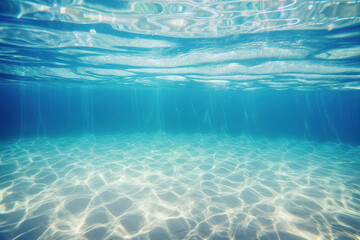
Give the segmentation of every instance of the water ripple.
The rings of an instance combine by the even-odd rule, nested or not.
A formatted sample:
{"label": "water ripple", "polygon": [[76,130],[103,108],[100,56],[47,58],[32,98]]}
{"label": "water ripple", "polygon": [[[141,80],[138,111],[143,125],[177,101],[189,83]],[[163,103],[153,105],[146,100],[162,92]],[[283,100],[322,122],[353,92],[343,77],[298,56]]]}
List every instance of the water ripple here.
{"label": "water ripple", "polygon": [[293,0],[279,1],[185,1],[181,2],[165,1],[113,1],[69,0],[58,1],[55,5],[51,1],[39,0],[35,1],[7,0],[1,5],[0,24],[0,78],[2,82],[13,81],[23,81],[25,77],[27,82],[73,83],[82,82],[114,85],[121,84],[142,84],[156,86],[179,85],[191,85],[195,84],[218,87],[251,89],[255,88],[296,89],[359,89],[360,63],[358,12],[360,4],[355,1],[316,1],[306,2]]}
{"label": "water ripple", "polygon": [[4,13],[8,16],[15,16],[21,18],[64,21],[75,23],[90,23],[99,22],[111,24],[115,29],[138,33],[149,33],[161,35],[180,37],[202,37],[223,36],[240,33],[248,33],[261,31],[295,29],[326,29],[332,24],[331,28],[344,27],[358,22],[359,3],[355,1],[312,1],[308,2],[294,0],[278,1],[273,0],[269,1],[258,0],[221,2],[217,1],[185,1],[181,2],[165,1],[100,1],[85,0],[59,1],[55,4],[48,1],[8,1],[9,5],[4,7]]}

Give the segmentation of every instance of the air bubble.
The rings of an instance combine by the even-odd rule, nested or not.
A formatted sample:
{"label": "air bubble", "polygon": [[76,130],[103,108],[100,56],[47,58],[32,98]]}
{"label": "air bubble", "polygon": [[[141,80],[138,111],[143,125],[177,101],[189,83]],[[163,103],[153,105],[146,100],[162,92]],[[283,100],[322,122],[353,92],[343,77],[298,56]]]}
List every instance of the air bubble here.
{"label": "air bubble", "polygon": [[96,30],[95,29],[91,29],[89,30],[90,34],[96,34]]}

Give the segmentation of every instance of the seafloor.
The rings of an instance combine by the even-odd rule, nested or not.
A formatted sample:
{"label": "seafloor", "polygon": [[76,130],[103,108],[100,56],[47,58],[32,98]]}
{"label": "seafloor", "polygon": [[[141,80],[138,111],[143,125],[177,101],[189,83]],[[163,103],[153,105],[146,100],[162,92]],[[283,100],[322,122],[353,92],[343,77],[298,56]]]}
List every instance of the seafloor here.
{"label": "seafloor", "polygon": [[2,143],[0,150],[0,239],[149,239],[153,240],[180,239],[285,239],[293,240],[310,239],[360,239],[360,147],[354,147],[343,144],[323,143],[284,139],[250,139],[246,137],[233,137],[222,135],[200,135],[130,134],[125,135],[24,139],[9,143]]}

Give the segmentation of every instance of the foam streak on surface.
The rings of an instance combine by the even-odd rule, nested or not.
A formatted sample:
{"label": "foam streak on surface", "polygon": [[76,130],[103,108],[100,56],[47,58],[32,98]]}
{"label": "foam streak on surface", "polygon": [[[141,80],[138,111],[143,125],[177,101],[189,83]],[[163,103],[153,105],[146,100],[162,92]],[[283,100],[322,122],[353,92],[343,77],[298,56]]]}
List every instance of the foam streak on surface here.
{"label": "foam streak on surface", "polygon": [[322,143],[285,139],[250,139],[246,137],[232,137],[224,135],[204,135],[125,134],[99,137],[89,136],[78,137],[23,139],[16,142],[1,145],[0,166],[0,237],[22,239],[213,239],[354,239],[359,236],[360,218],[358,214],[360,207],[360,179],[359,164],[360,148],[342,144]]}

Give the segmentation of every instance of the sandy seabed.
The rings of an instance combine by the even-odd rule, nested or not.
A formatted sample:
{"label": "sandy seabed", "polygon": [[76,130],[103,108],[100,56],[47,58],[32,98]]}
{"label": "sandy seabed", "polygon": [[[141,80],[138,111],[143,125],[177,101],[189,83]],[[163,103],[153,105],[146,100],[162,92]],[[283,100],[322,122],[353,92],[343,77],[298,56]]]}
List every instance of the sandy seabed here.
{"label": "sandy seabed", "polygon": [[9,143],[1,143],[0,150],[0,239],[115,239],[146,239],[155,240],[178,239],[285,239],[294,240],[337,239],[341,240],[360,239],[360,148],[336,143],[319,143],[289,139],[252,139],[243,136],[237,137],[222,135],[168,135],[160,134],[129,134],[117,135],[24,139]]}

